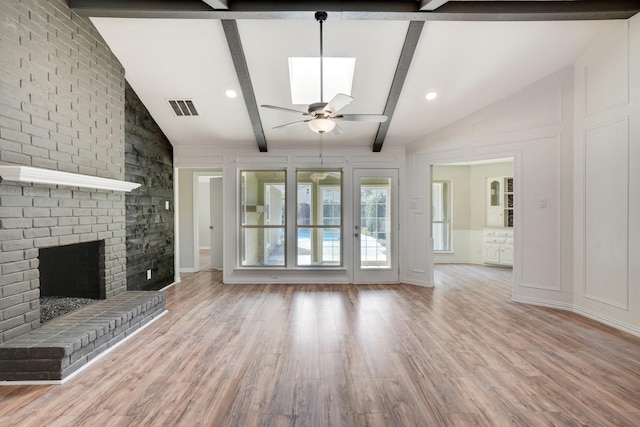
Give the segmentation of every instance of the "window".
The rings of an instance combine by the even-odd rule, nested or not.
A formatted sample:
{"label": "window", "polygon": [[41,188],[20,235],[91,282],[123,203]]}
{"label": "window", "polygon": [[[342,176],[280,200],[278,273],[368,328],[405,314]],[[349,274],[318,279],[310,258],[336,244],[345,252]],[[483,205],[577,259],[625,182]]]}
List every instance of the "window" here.
{"label": "window", "polygon": [[434,181],[432,184],[432,224],[433,246],[434,251],[451,251],[451,198],[450,181]]}
{"label": "window", "polygon": [[297,196],[296,204],[297,208],[296,223],[296,265],[301,266],[342,266],[342,174],[341,170],[322,170],[298,170],[296,174]]}
{"label": "window", "polygon": [[240,171],[240,188],[240,252],[239,257],[241,266],[286,266],[286,258],[286,171]]}

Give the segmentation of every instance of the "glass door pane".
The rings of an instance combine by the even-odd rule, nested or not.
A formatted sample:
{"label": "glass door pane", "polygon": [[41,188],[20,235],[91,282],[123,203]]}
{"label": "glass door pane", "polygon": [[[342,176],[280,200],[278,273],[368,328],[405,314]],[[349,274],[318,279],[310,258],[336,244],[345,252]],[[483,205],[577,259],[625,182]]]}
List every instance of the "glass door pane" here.
{"label": "glass door pane", "polygon": [[395,230],[397,230],[397,170],[355,170],[354,174],[356,206],[354,208],[356,215],[354,230],[354,236],[356,240],[354,282],[358,283],[371,282],[398,282],[397,243],[397,236]]}
{"label": "glass door pane", "polygon": [[360,185],[360,203],[361,207],[360,218],[361,235],[360,239],[361,255],[361,268],[389,268],[391,255],[387,243],[387,237],[390,232],[390,199],[391,183],[389,178],[368,178],[361,178]]}

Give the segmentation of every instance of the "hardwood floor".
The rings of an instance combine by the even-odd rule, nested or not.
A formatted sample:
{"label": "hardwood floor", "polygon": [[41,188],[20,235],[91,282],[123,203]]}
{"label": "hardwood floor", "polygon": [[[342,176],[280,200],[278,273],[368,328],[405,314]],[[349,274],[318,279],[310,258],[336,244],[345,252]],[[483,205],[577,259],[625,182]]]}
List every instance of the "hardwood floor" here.
{"label": "hardwood floor", "polygon": [[212,270],[211,265],[211,251],[208,249],[199,249],[199,267],[200,271],[208,270]]}
{"label": "hardwood floor", "polygon": [[437,267],[435,289],[401,285],[221,285],[219,272],[203,272],[187,276],[169,291],[169,313],[62,386],[0,386],[0,425],[5,426],[183,426],[502,426],[638,426],[640,421],[640,339],[569,313],[510,302],[511,270],[478,266],[450,265]]}

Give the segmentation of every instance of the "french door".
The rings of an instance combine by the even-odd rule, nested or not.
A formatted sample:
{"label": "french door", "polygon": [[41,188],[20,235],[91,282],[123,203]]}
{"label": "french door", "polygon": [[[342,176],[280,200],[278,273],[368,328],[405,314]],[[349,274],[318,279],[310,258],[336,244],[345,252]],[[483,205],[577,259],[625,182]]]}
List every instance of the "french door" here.
{"label": "french door", "polygon": [[354,169],[354,192],[353,196],[354,208],[354,226],[351,234],[354,240],[354,283],[395,283],[399,282],[398,243],[398,171],[394,169]]}

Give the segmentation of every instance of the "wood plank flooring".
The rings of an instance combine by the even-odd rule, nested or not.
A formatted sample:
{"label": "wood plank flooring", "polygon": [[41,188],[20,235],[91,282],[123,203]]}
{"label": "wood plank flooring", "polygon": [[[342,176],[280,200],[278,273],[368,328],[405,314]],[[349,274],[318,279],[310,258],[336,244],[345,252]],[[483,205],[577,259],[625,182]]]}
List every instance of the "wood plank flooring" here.
{"label": "wood plank flooring", "polygon": [[463,265],[437,266],[435,289],[403,285],[221,285],[219,272],[203,272],[187,276],[169,291],[168,314],[62,386],[0,386],[0,425],[5,426],[458,426],[638,426],[640,422],[640,339],[570,313],[510,302],[511,270]]}

